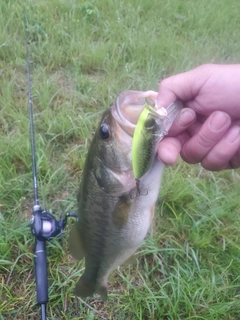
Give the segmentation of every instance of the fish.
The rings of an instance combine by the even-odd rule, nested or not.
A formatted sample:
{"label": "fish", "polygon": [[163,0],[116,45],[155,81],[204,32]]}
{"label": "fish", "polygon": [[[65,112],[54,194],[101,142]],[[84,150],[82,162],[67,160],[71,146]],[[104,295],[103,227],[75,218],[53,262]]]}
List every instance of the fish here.
{"label": "fish", "polygon": [[[82,298],[91,296],[95,293],[99,294],[103,302],[107,300],[108,293],[107,288],[109,275],[120,265],[133,261],[136,252],[146,236],[154,216],[155,205],[159,192],[164,164],[155,157],[148,170],[141,179],[140,192],[138,192],[132,164],[132,146],[134,133],[140,116],[146,106],[146,100],[156,101],[157,92],[149,90],[144,92],[140,91],[123,91],[117,97],[114,103],[105,110],[100,121],[88,150],[77,196],[78,210],[78,218],[71,228],[69,236],[69,249],[72,256],[77,260],[85,259],[85,268],[84,272],[78,281],[75,288],[75,294]],[[159,129],[164,132],[165,119]]]}

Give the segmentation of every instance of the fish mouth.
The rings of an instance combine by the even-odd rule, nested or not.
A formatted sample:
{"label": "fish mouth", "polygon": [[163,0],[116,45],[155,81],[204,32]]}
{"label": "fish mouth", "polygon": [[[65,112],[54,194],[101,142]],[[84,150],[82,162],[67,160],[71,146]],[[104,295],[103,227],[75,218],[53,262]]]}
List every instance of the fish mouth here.
{"label": "fish mouth", "polygon": [[112,113],[115,119],[124,131],[131,136],[133,136],[136,125],[139,117],[146,104],[146,99],[152,101],[154,105],[156,100],[157,92],[149,90],[145,92],[137,91],[124,91],[119,94],[114,104],[112,109]]}

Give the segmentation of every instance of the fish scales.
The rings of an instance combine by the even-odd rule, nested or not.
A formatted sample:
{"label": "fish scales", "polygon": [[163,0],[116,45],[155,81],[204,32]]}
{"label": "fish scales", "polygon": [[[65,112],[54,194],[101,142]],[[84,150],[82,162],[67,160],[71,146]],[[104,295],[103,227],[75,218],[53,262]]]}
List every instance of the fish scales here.
{"label": "fish scales", "polygon": [[100,294],[103,300],[107,300],[107,283],[110,273],[116,268],[132,257],[144,239],[150,226],[153,216],[155,204],[159,191],[163,165],[160,161],[154,161],[148,173],[141,182],[141,193],[137,194],[135,177],[133,173],[131,152],[133,136],[138,119],[146,104],[145,98],[150,98],[154,101],[158,93],[151,91],[144,92],[132,91],[125,91],[118,96],[114,104],[105,111],[89,148],[85,163],[77,199],[79,216],[78,220],[74,225],[69,236],[69,246],[71,254],[78,260],[85,258],[85,269],[83,274],[76,286],[75,293],[81,297],[86,297],[96,293]]}

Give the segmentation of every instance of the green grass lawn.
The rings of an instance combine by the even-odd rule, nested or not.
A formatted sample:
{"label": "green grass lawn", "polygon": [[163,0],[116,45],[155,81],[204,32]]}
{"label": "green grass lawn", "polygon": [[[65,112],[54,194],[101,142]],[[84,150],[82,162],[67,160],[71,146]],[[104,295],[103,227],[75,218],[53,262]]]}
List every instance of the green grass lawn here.
{"label": "green grass lawn", "polygon": [[[30,232],[29,224],[33,203],[33,197],[25,56],[24,7],[25,2],[28,25],[32,88],[36,137],[36,147],[40,202],[43,208],[58,214],[76,210],[76,195],[87,150],[101,112],[112,102],[120,91],[128,89],[141,90],[157,90],[159,81],[168,75],[187,70],[204,63],[240,63],[239,18],[240,2],[236,0],[228,1],[158,0],[106,0],[96,1],[65,0],[39,1],[2,0],[0,4],[0,319],[39,319],[40,309],[36,304],[33,259],[34,239]],[[84,265],[73,260],[67,250],[67,239],[70,223],[63,238],[53,240],[47,243],[49,279],[48,319],[80,319],[151,320],[155,319],[172,320],[184,319],[205,320],[236,320],[240,318],[240,170],[235,170],[217,173],[206,172],[199,165],[189,166],[179,160],[178,164],[165,170],[154,226],[138,254],[137,266],[122,268],[111,275],[109,283],[109,300],[104,305],[96,295],[83,301],[73,295],[73,289],[77,280],[82,273]]]}

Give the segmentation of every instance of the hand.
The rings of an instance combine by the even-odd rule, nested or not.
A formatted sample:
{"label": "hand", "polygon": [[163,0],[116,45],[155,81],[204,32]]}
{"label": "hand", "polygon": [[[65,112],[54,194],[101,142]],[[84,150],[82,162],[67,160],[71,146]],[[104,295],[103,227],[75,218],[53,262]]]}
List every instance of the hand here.
{"label": "hand", "polygon": [[168,137],[164,138],[159,145],[158,154],[159,159],[167,164],[173,164],[177,159],[179,152],[184,160],[189,163],[196,163],[201,162],[202,166],[209,170],[220,170],[230,168],[236,168],[240,166],[240,132],[239,128],[240,120],[240,65],[203,65],[193,70],[166,79],[161,82],[157,99],[158,105],[162,105],[167,106],[178,98],[183,101],[186,108],[183,109],[170,130]]}

